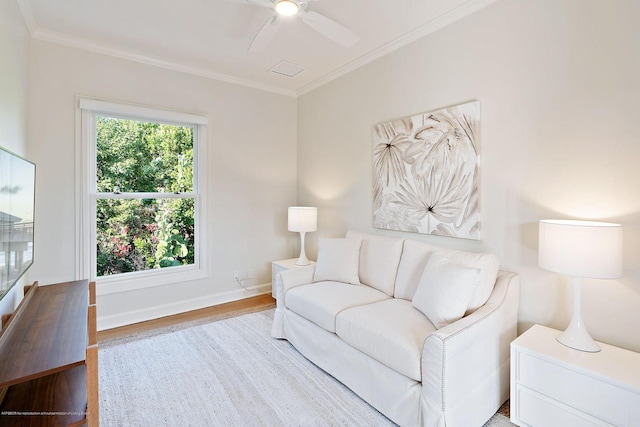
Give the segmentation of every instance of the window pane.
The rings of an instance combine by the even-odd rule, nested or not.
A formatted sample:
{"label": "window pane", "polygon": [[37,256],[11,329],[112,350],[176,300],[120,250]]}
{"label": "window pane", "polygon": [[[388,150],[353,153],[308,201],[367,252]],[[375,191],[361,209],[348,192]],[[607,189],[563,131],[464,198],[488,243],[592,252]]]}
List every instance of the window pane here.
{"label": "window pane", "polygon": [[97,277],[102,276],[167,267],[194,264],[194,198],[184,199],[100,199],[96,201]]}
{"label": "window pane", "polygon": [[97,192],[193,192],[193,143],[194,133],[191,127],[98,116],[96,122]]}

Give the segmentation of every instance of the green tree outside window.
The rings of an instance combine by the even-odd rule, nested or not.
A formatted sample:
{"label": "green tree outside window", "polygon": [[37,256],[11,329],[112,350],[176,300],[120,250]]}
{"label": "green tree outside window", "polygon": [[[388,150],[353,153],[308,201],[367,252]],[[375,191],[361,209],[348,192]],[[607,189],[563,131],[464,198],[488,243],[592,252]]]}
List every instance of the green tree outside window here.
{"label": "green tree outside window", "polygon": [[[96,202],[97,276],[102,276],[167,267],[194,264],[194,222],[195,214],[194,183],[194,129],[191,127],[98,116],[96,123],[96,191],[100,196]],[[149,198],[141,198],[134,193],[161,193]],[[177,198],[163,197],[164,194],[177,194],[185,195]]]}

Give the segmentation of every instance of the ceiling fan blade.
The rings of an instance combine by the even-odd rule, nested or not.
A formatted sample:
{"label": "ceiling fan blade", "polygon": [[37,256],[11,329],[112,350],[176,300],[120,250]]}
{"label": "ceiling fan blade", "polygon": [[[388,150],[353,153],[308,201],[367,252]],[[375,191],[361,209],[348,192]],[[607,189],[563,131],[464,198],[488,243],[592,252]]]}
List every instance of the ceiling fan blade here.
{"label": "ceiling fan blade", "polygon": [[350,30],[334,21],[318,13],[311,11],[304,11],[300,10],[299,14],[303,22],[326,37],[337,43],[347,47],[352,46],[360,40],[359,36],[354,33]]}
{"label": "ceiling fan blade", "polygon": [[248,52],[261,51],[272,41],[276,34],[278,29],[278,15],[275,15],[267,20],[256,34],[251,44],[248,49]]}

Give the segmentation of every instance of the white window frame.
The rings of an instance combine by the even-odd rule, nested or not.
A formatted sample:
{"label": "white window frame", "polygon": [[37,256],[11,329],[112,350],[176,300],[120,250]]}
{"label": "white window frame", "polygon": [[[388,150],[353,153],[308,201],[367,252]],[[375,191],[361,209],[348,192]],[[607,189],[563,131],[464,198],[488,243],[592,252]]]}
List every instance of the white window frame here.
{"label": "white window frame", "polygon": [[[76,202],[79,214],[77,221],[78,237],[76,258],[78,278],[87,278],[96,282],[98,295],[103,295],[206,278],[208,274],[206,267],[206,205],[206,177],[208,129],[208,116],[169,111],[163,109],[105,101],[82,97],[77,97],[77,174],[78,180]],[[193,193],[186,193],[190,198],[194,198],[194,264],[182,266],[169,267],[97,277],[96,267],[96,200],[107,197],[97,192],[96,183],[96,119],[99,115],[125,119],[140,120],[194,128],[193,152],[194,184]],[[153,198],[178,198],[182,196],[171,193],[124,193],[119,195],[111,194],[108,198],[134,199]]]}

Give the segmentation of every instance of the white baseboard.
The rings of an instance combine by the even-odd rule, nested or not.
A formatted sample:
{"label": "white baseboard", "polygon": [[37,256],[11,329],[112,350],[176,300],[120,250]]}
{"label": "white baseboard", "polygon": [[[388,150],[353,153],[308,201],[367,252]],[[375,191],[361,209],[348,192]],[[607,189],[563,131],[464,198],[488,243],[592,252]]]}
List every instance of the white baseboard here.
{"label": "white baseboard", "polygon": [[255,296],[271,293],[272,286],[270,282],[262,285],[251,286],[248,290],[240,289],[188,300],[178,301],[173,303],[150,307],[143,309],[120,313],[108,316],[98,316],[97,321],[97,327],[98,331],[109,329],[177,314],[244,299]]}

